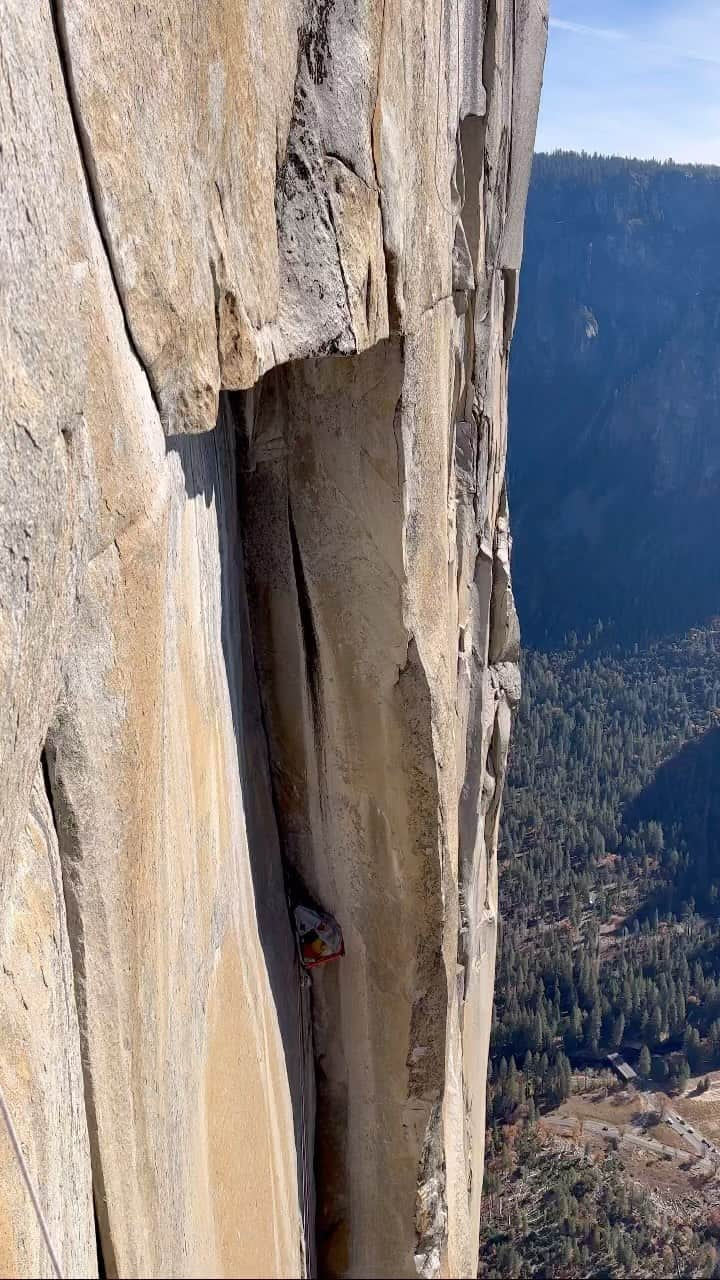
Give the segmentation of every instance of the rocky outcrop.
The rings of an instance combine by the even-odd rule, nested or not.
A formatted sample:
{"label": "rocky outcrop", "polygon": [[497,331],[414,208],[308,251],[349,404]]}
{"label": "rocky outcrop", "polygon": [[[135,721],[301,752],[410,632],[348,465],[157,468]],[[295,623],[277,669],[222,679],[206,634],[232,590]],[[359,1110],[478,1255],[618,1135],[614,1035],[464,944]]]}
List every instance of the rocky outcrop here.
{"label": "rocky outcrop", "polygon": [[[114,1275],[469,1275],[475,1271],[497,906],[495,848],[511,712],[519,694],[505,486],[507,367],[546,26],[538,0],[440,0],[428,5],[299,0],[267,5],[46,1],[32,8],[11,0],[0,13],[0,130],[4,153],[0,479],[0,789],[1,1084],[8,1098],[66,1273]],[[3,1274],[50,1274],[48,1259],[9,1147],[0,1144]],[[301,983],[286,900],[298,892],[335,913],[345,930],[346,958]]]}

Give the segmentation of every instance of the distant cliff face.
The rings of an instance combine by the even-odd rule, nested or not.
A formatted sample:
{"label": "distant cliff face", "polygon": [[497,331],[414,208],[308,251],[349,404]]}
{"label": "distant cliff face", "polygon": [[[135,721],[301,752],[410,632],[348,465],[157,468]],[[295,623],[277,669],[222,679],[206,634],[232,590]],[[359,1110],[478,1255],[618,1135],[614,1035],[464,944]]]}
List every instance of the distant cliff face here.
{"label": "distant cliff face", "polygon": [[[505,485],[507,370],[547,20],[536,0],[374,1],[360,11],[337,0],[152,5],[9,0],[0,13],[0,126],[4,156],[0,472],[0,1026],[0,1074],[66,1274],[97,1275],[96,1226],[107,1275],[465,1275],[476,1267],[497,904],[496,841],[511,714],[519,693]],[[0,1141],[0,1271],[15,1275],[50,1275],[41,1237],[8,1145]],[[334,912],[345,933],[345,958],[301,983],[288,909],[289,891]]]}
{"label": "distant cliff face", "polygon": [[535,158],[529,203],[520,313],[512,360],[510,489],[517,549],[515,572],[527,640],[538,644],[562,642],[563,634],[600,620],[616,622],[620,639],[686,628],[717,611],[720,598],[720,561],[715,551],[720,478],[720,261],[716,250],[720,202],[720,170],[568,155]]}

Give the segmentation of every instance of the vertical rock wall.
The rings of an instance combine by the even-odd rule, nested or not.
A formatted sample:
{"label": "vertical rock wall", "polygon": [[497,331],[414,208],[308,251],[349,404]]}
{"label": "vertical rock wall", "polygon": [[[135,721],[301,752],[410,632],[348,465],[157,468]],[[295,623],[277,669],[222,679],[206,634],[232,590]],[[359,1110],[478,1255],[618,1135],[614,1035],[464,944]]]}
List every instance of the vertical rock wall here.
{"label": "vertical rock wall", "polygon": [[[87,0],[8,1],[0,14],[0,137],[3,143],[0,392],[0,940],[1,1077],[67,1274],[97,1274],[93,1204],[107,1275],[300,1275],[313,1268],[315,1198],[322,1275],[469,1275],[475,1270],[496,917],[495,843],[511,712],[518,693],[504,480],[507,364],[547,19],[536,0],[368,0],[286,0],[275,6],[214,0],[158,6]],[[347,957],[301,988],[284,894],[286,878],[339,916]],[[51,1274],[11,1152],[0,1142],[2,1274]]]}

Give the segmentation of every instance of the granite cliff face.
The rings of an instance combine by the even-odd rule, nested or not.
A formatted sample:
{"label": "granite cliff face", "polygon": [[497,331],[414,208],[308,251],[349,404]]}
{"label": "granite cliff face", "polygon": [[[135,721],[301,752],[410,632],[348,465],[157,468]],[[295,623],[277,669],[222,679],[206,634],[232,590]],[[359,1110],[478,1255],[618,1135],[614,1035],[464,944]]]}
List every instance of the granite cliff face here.
{"label": "granite cliff face", "polygon": [[[229,3],[7,2],[0,13],[1,277],[0,642],[0,1075],[66,1274],[135,1276],[470,1275],[475,1273],[497,905],[495,847],[511,713],[519,692],[505,482],[507,367],[547,21],[539,0]],[[49,1261],[8,1144],[0,1142],[0,1273],[49,1276]],[[345,930],[346,958],[301,983],[286,900],[288,884],[334,912]]]}

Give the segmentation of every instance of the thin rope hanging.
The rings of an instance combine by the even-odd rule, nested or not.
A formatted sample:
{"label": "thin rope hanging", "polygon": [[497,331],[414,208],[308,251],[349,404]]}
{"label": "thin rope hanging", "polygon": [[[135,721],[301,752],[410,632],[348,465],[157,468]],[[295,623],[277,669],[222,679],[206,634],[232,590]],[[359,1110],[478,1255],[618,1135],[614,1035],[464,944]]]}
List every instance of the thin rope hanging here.
{"label": "thin rope hanging", "polygon": [[26,1162],[19,1141],[1,1086],[0,1087],[0,1108],[15,1156],[19,1165],[51,1261],[54,1272],[58,1280],[64,1280],[57,1254],[52,1242],[48,1226]]}
{"label": "thin rope hanging", "polygon": [[299,1078],[300,1094],[301,1163],[302,1175],[303,1224],[305,1237],[306,1275],[314,1275],[314,1257],[312,1257],[312,1228],[310,1208],[309,1177],[306,1128],[307,1124],[307,1112],[305,1091],[306,1043],[304,1017],[304,996],[305,984],[311,981],[299,962],[298,985],[298,1014],[300,1053],[301,1057]]}

